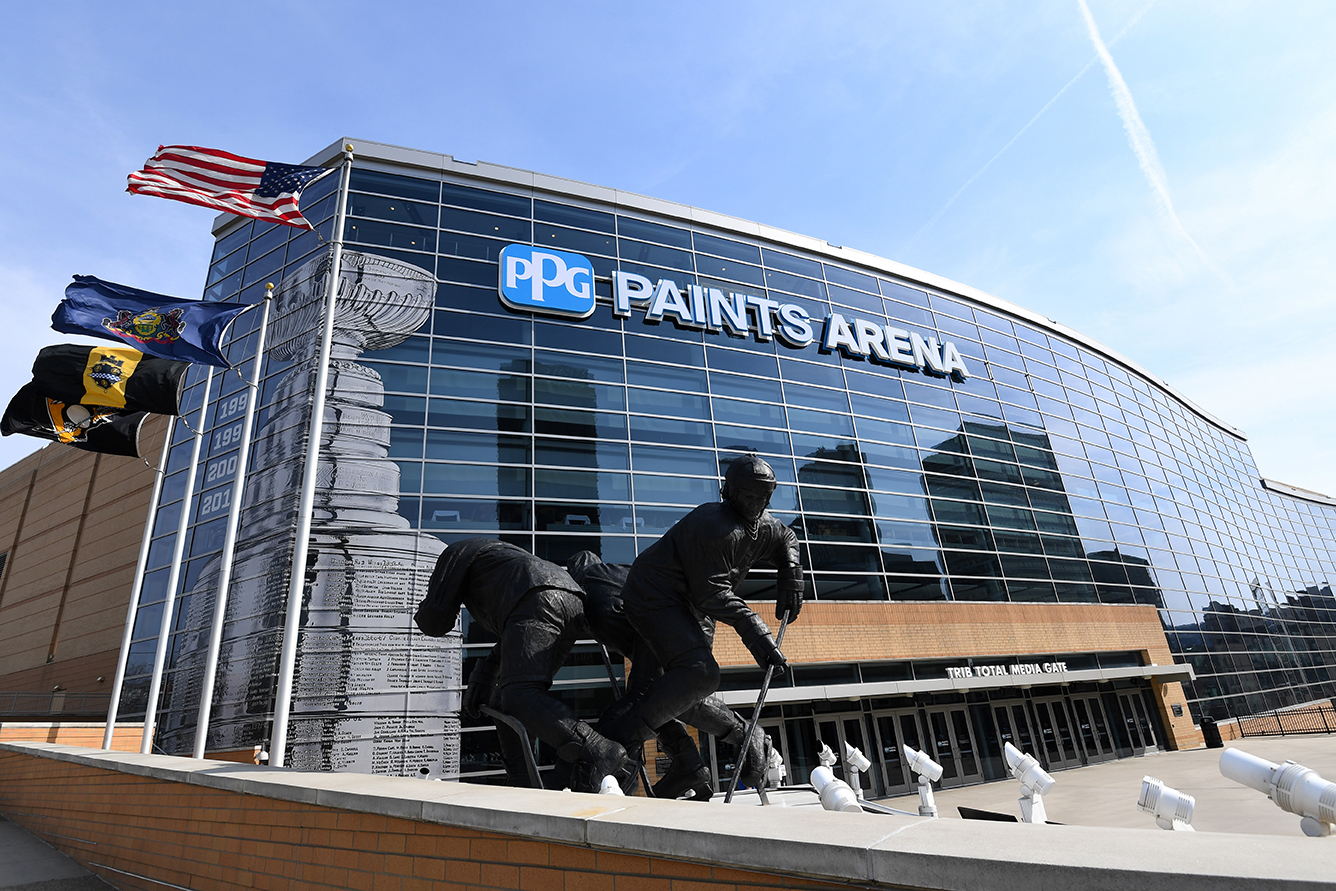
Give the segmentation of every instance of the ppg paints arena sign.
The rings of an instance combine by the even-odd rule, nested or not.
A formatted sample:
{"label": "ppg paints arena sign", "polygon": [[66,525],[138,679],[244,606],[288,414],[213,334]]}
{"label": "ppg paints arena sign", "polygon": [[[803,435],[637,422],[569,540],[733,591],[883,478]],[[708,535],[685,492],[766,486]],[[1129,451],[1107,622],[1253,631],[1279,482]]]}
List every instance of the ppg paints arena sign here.
{"label": "ppg paints arena sign", "polygon": [[[971,376],[955,344],[888,324],[833,312],[818,322],[801,305],[690,284],[684,291],[672,279],[662,278],[655,282],[639,274],[617,271],[612,273],[614,316],[630,318],[632,306],[644,306],[646,323],[659,323],[667,319],[685,328],[746,337],[753,333],[761,342],[776,338],[793,349],[804,349],[819,341],[821,350],[841,350],[847,355],[964,379]],[[500,252],[500,301],[509,308],[577,320],[588,318],[595,311],[594,272],[591,262],[580,254],[512,243]]]}

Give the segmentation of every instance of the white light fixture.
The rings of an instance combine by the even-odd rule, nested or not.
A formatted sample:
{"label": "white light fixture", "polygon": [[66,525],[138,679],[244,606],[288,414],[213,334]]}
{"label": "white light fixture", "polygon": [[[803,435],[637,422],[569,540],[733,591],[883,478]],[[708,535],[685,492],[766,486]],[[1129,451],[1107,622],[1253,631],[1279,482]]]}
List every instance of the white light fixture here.
{"label": "white light fixture", "polygon": [[1044,771],[1035,757],[1022,752],[1007,741],[1004,745],[1004,755],[1007,766],[1013,777],[1020,781],[1022,787],[1019,802],[1023,822],[1043,824],[1047,822],[1046,810],[1042,798],[1043,794],[1051,790],[1056,781],[1051,775]]}
{"label": "white light fixture", "polygon": [[846,741],[845,746],[845,771],[848,782],[859,800],[864,797],[861,785],[860,773],[869,770],[872,765],[870,761],[860,750]]}
{"label": "white light fixture", "polygon": [[1314,771],[1291,761],[1279,765],[1232,747],[1222,753],[1219,768],[1224,777],[1264,793],[1282,810],[1301,816],[1300,826],[1305,835],[1312,837],[1331,836],[1336,823],[1336,783],[1324,779]]}
{"label": "white light fixture", "polygon": [[1162,829],[1176,831],[1196,831],[1190,826],[1195,805],[1195,798],[1165,785],[1158,779],[1145,775],[1136,807],[1141,810],[1154,815],[1157,825]]}
{"label": "white light fixture", "polygon": [[902,748],[908,765],[913,772],[918,775],[918,789],[920,798],[919,813],[922,816],[936,817],[938,814],[930,782],[939,780],[943,774],[943,767],[923,752],[902,744]]}

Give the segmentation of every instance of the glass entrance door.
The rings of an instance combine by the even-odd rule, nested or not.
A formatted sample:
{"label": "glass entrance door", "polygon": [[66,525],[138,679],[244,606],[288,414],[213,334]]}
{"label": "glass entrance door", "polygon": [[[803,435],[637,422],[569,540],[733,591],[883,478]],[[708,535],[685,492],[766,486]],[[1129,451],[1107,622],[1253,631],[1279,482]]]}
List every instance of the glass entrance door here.
{"label": "glass entrance door", "polygon": [[1152,725],[1147,715],[1141,696],[1135,692],[1123,692],[1118,694],[1118,701],[1123,713],[1122,718],[1134,755],[1141,755],[1159,748]]}
{"label": "glass entrance door", "polygon": [[1035,699],[1032,703],[1045,758],[1048,770],[1061,769],[1082,766],[1082,757],[1078,746],[1075,728],[1066,704],[1062,698]]}
{"label": "glass entrance door", "polygon": [[902,745],[918,750],[924,749],[917,711],[912,708],[874,714],[873,721],[877,736],[876,757],[872,758],[881,773],[881,795],[889,796],[907,794],[913,791],[917,782],[904,760]]}
{"label": "glass entrance door", "polygon": [[943,766],[942,789],[982,781],[981,765],[977,756],[977,747],[966,709],[962,706],[925,709],[928,725],[926,729],[931,748],[927,750],[931,757]]}
{"label": "glass entrance door", "polygon": [[1102,705],[1097,695],[1074,695],[1070,700],[1079,732],[1080,738],[1085,750],[1088,763],[1116,759],[1116,754]]}

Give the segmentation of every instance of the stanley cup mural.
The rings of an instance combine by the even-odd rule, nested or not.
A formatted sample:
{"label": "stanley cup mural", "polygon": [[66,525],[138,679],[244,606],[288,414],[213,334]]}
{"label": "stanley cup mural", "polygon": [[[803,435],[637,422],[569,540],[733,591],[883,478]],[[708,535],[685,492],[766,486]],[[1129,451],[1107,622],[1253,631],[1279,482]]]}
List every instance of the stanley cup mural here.
{"label": "stanley cup mural", "polygon": [[[310,546],[303,599],[286,763],[292,767],[407,775],[458,774],[461,651],[458,633],[436,640],[413,632],[411,617],[444,544],[437,538],[414,531],[398,513],[399,470],[388,456],[391,417],[382,410],[384,390],[378,373],[354,361],[363,352],[399,345],[429,317],[435,290],[435,279],[420,269],[388,258],[345,250],[337,306]],[[293,539],[330,259],[327,253],[284,279],[275,295],[270,371],[246,494],[207,744],[209,750],[243,749],[266,743],[273,708]],[[163,727],[163,746],[168,752],[190,746],[219,571],[216,558],[193,583],[177,665],[180,669]],[[292,365],[284,375],[272,374],[279,362]]]}

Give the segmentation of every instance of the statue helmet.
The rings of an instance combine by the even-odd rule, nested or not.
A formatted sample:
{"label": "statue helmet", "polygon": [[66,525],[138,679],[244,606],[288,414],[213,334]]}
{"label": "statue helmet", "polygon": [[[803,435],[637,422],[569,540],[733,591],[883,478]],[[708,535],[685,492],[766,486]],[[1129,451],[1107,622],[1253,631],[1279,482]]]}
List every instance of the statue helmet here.
{"label": "statue helmet", "polygon": [[727,469],[721,493],[727,499],[731,493],[747,489],[763,489],[773,493],[777,483],[776,477],[772,467],[764,459],[754,454],[746,454],[734,460]]}

